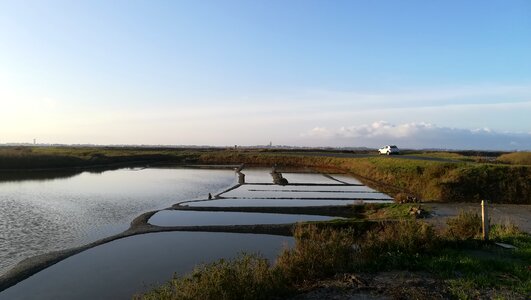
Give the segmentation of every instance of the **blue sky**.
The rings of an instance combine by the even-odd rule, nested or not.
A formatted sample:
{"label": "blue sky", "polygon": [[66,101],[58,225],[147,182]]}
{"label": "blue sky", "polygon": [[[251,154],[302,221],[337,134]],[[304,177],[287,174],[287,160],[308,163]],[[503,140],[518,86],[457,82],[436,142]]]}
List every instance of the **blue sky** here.
{"label": "blue sky", "polygon": [[37,140],[52,143],[250,145],[268,143],[307,146],[375,146],[392,142],[404,147],[422,148],[427,147],[502,149],[531,149],[531,3],[526,1],[147,1],[0,1],[0,143]]}

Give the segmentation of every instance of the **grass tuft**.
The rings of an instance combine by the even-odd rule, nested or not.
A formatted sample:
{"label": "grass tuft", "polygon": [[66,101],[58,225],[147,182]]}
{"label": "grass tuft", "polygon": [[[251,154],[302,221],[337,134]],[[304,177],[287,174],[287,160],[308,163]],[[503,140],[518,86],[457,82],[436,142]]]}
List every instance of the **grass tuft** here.
{"label": "grass tuft", "polygon": [[432,226],[424,222],[413,220],[401,220],[394,223],[388,223],[380,229],[376,229],[369,231],[364,239],[360,244],[360,251],[356,258],[357,264],[362,267],[368,267],[372,269],[384,269],[393,268],[409,264],[421,254],[432,252],[440,242]]}
{"label": "grass tuft", "polygon": [[339,271],[346,271],[352,261],[352,247],[354,240],[352,231],[348,229],[338,230],[327,228],[322,229],[312,225],[299,225],[295,230],[294,235],[296,242],[294,249],[284,249],[277,259],[275,268],[284,274],[287,279],[293,282],[298,282],[325,277],[334,274]]}
{"label": "grass tuft", "polygon": [[479,237],[482,232],[481,217],[476,213],[462,211],[455,217],[447,219],[447,222],[446,236],[452,240],[471,240]]}
{"label": "grass tuft", "polygon": [[186,300],[190,299],[219,300],[244,299],[269,299],[271,295],[282,295],[288,293],[288,288],[280,273],[275,269],[270,267],[268,261],[260,256],[247,254],[243,254],[234,260],[222,260],[209,264],[199,266],[189,275],[181,277],[177,276],[167,283],[143,295],[136,296],[135,299],[153,300],[158,299],[179,299]]}

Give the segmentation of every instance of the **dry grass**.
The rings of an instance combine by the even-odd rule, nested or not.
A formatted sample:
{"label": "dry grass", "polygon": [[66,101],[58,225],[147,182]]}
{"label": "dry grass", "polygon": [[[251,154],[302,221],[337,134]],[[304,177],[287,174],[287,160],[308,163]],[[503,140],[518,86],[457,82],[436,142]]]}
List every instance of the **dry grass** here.
{"label": "dry grass", "polygon": [[334,274],[339,271],[346,271],[352,262],[352,246],[354,242],[353,232],[347,229],[341,230],[335,230],[327,228],[321,229],[312,225],[305,226],[299,226],[295,229],[294,236],[296,240],[296,246],[292,249],[284,249],[277,259],[275,267],[289,280],[293,282],[297,282],[319,278]]}
{"label": "dry grass", "polygon": [[447,237],[453,240],[471,240],[477,238],[481,235],[482,229],[481,221],[481,217],[476,213],[461,211],[457,216],[453,218],[449,218],[447,221],[447,228],[445,234]]}
{"label": "dry grass", "polygon": [[503,163],[517,165],[531,165],[531,152],[513,152],[515,153],[504,154],[497,158],[497,161]]}
{"label": "dry grass", "polygon": [[267,260],[259,256],[244,254],[234,260],[221,260],[217,262],[197,267],[191,274],[181,277],[176,277],[172,280],[164,285],[157,288],[148,293],[134,297],[137,299],[153,300],[158,299],[180,299],[185,300],[202,299],[206,300],[253,299],[269,299],[271,295],[280,295],[284,294],[288,291],[287,286],[281,275],[278,271],[270,267]]}
{"label": "dry grass", "polygon": [[369,231],[360,246],[361,250],[357,258],[360,264],[371,263],[380,263],[385,264],[390,262],[385,259],[387,258],[395,259],[405,256],[414,256],[420,253],[426,253],[432,251],[438,243],[438,239],[432,226],[424,222],[412,220],[401,220],[395,223],[389,224],[378,230],[373,230]]}

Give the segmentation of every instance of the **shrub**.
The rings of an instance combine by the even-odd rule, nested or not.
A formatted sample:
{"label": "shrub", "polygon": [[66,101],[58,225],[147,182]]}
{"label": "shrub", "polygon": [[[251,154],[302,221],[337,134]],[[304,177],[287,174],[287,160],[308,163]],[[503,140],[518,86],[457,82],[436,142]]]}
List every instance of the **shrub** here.
{"label": "shrub", "polygon": [[352,262],[352,247],[354,240],[352,231],[348,229],[338,230],[327,228],[321,229],[313,225],[300,225],[295,229],[294,236],[296,243],[294,249],[284,249],[277,259],[275,268],[289,280],[293,282],[297,282],[319,278],[339,272],[348,270]]}
{"label": "shrub", "polygon": [[476,213],[461,211],[455,218],[450,218],[446,221],[448,226],[445,234],[448,238],[456,240],[470,240],[476,238],[480,236],[482,232],[481,217]]}
{"label": "shrub", "polygon": [[282,295],[288,290],[280,273],[269,266],[268,261],[260,256],[244,254],[233,260],[220,260],[210,264],[199,266],[189,275],[182,277],[177,277],[165,284],[143,295],[135,297],[137,299],[170,299],[174,300],[181,299],[210,299],[214,300],[223,299],[266,299],[271,298],[271,295]]}
{"label": "shrub", "polygon": [[437,244],[438,240],[432,226],[424,222],[413,220],[403,220],[393,223],[387,223],[379,230],[372,230],[368,232],[361,246],[361,252],[358,258],[360,263],[371,262],[382,259],[383,256],[409,255],[418,255],[433,250]]}

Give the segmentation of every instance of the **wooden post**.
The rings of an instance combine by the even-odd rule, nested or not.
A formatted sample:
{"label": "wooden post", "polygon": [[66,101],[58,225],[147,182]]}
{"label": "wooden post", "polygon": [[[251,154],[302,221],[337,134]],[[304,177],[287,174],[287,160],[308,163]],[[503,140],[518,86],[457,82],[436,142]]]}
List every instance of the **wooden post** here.
{"label": "wooden post", "polygon": [[486,200],[482,200],[481,204],[482,216],[482,224],[483,240],[488,241],[489,237],[489,220],[488,213],[487,202]]}

